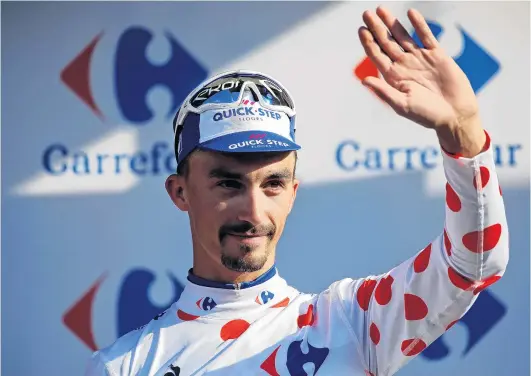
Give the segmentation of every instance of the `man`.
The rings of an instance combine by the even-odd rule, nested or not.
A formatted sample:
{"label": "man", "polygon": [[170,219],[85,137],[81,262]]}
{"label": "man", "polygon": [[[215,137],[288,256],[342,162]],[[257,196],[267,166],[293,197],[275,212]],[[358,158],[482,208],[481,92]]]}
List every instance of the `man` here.
{"label": "man", "polygon": [[87,375],[374,375],[392,375],[461,318],[474,302],[480,291],[501,278],[508,262],[508,230],[489,137],[482,128],[475,95],[465,75],[451,58],[442,51],[421,15],[412,9],[408,15],[422,43],[419,47],[389,11],[379,7],[375,13],[368,11],[362,15],[367,27],[360,28],[359,36],[366,52],[382,74],[384,79],[369,77],[363,82],[400,115],[434,131],[441,145],[446,179],[446,221],[440,234],[422,250],[387,273],[362,279],[341,279],[319,294],[304,294],[289,286],[279,275],[275,266],[276,246],[294,202],[299,184],[295,177],[296,151],[293,101],[285,88],[272,78],[256,72],[237,71],[222,74],[203,83],[186,98],[174,120],[178,174],[168,177],[165,187],[178,209],[188,212],[193,242],[193,266],[180,299],[146,325],[125,335],[92,357]]}

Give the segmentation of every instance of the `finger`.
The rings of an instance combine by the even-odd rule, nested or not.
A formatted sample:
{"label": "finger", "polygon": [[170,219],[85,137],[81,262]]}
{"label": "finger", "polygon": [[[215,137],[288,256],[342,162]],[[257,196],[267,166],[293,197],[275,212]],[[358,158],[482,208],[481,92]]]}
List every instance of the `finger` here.
{"label": "finger", "polygon": [[364,27],[360,27],[358,32],[361,43],[364,49],[366,54],[370,59],[376,66],[378,70],[383,73],[388,71],[392,63],[392,62],[388,56],[382,52],[381,48],[375,40],[372,34],[368,29]]}
{"label": "finger", "polygon": [[409,34],[402,24],[390,11],[385,8],[381,6],[377,8],[377,14],[382,20],[385,25],[390,31],[393,37],[397,42],[405,51],[412,52],[419,49],[419,48],[413,39]]}
{"label": "finger", "polygon": [[431,31],[424,17],[417,10],[411,9],[408,12],[408,16],[412,24],[415,29],[420,40],[425,48],[430,49],[434,49],[438,47],[438,42],[437,40]]}
{"label": "finger", "polygon": [[382,21],[377,15],[370,11],[365,11],[363,14],[363,19],[368,29],[372,34],[378,43],[385,54],[386,54],[394,61],[398,60],[403,53],[402,49],[392,37]]}
{"label": "finger", "polygon": [[362,82],[365,86],[372,90],[377,96],[393,108],[397,113],[402,113],[406,105],[406,98],[404,94],[390,85],[382,79],[374,77],[366,77]]}

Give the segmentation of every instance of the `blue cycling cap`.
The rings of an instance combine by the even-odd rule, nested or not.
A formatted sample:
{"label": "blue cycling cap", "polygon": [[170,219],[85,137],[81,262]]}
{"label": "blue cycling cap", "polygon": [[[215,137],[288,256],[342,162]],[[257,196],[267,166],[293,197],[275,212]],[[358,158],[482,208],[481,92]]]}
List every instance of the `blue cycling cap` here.
{"label": "blue cycling cap", "polygon": [[301,147],[295,143],[295,106],[290,94],[278,81],[260,72],[241,70],[220,73],[206,80],[190,93],[178,110],[173,123],[175,148],[177,163],[181,163],[195,148],[226,152],[298,151]]}

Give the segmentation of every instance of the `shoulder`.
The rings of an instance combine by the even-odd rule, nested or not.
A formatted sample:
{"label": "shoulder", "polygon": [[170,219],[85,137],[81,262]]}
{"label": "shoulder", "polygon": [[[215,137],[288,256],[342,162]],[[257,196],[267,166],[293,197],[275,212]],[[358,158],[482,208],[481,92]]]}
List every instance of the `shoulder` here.
{"label": "shoulder", "polygon": [[152,341],[155,333],[158,332],[163,323],[163,318],[173,307],[172,307],[156,316],[147,324],[133,330],[123,335],[117,339],[111,344],[93,353],[88,365],[86,376],[128,375],[131,370],[128,369],[130,363],[129,360],[134,358],[138,361],[146,358],[150,352],[153,345]]}

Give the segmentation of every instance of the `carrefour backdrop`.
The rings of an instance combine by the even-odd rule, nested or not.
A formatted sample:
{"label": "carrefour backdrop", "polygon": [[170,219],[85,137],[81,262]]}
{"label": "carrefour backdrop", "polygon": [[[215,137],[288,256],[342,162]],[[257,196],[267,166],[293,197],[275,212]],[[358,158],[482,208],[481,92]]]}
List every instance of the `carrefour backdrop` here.
{"label": "carrefour backdrop", "polygon": [[[184,94],[208,76],[234,67],[259,70],[277,77],[293,93],[298,111],[297,139],[303,146],[298,169],[302,187],[277,254],[280,274],[301,291],[319,292],[337,279],[383,273],[419,250],[443,229],[445,190],[441,156],[434,134],[402,119],[359,83],[362,77],[377,73],[365,56],[357,37],[363,10],[376,7],[376,3],[267,2],[127,3],[3,2],[2,7],[2,163],[2,375],[82,375],[90,353],[145,322],[178,298],[193,258],[187,216],[174,207],[163,188],[166,176],[174,171],[171,119]],[[400,375],[529,375],[529,225],[529,55],[529,2],[391,3],[386,5],[410,25],[404,13],[412,5],[423,12],[446,51],[454,57],[470,79],[478,97],[485,127],[491,134],[510,227],[511,260],[505,278],[482,294],[469,313],[454,327],[401,371]]]}

